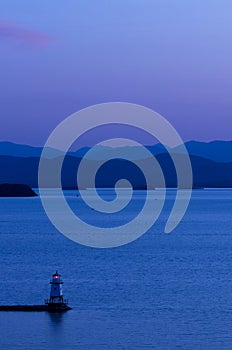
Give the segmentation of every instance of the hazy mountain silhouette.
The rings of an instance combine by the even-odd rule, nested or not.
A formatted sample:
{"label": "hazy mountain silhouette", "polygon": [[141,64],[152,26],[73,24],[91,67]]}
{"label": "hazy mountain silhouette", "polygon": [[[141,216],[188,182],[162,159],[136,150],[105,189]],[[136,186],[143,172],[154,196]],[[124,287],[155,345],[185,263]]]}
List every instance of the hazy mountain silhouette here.
{"label": "hazy mountain silhouette", "polygon": [[[232,141],[214,141],[207,143],[208,142],[189,141],[185,145],[190,155],[205,158],[217,162],[232,162]],[[129,146],[114,148],[99,145],[89,159],[94,160],[104,160],[106,152],[112,154],[112,157],[119,157],[125,155],[129,157],[133,160],[138,159],[144,159],[144,154],[139,146],[133,147],[129,147]],[[42,151],[42,147],[34,147],[26,145],[17,144],[10,142],[0,142],[0,156],[29,157],[40,157]],[[147,148],[154,156],[168,152],[162,144],[157,144],[152,146],[147,146]],[[84,147],[74,152],[74,151],[67,153],[71,156],[82,158],[90,148]],[[61,151],[53,149],[49,149],[48,154],[48,158],[54,158],[63,154]],[[175,153],[180,153],[180,147],[177,146],[171,151]]]}
{"label": "hazy mountain silhouette", "polygon": [[[20,144],[16,144],[11,142],[0,142],[0,155],[6,156],[23,157],[40,157],[43,149],[43,147],[37,147]],[[55,149],[49,148],[48,151],[48,158],[54,158],[59,156],[63,154],[61,151]]]}

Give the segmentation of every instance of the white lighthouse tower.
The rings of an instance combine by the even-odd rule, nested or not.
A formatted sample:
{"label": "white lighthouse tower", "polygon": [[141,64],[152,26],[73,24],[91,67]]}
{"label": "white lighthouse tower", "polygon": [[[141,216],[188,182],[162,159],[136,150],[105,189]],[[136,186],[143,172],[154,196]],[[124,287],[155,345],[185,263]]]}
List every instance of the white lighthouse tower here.
{"label": "white lighthouse tower", "polygon": [[56,311],[54,312],[61,311],[69,310],[72,309],[68,306],[68,302],[67,300],[63,298],[63,294],[62,287],[63,282],[61,279],[61,277],[56,270],[56,273],[52,275],[52,280],[50,281],[51,287],[50,295],[50,299],[45,301],[45,302],[48,306],[48,310],[51,311]]}
{"label": "white lighthouse tower", "polygon": [[50,298],[50,302],[55,303],[59,303],[63,302],[63,296],[62,287],[63,281],[61,280],[61,276],[59,275],[57,271],[55,272],[57,273],[53,274],[52,279],[50,283],[51,285]]}

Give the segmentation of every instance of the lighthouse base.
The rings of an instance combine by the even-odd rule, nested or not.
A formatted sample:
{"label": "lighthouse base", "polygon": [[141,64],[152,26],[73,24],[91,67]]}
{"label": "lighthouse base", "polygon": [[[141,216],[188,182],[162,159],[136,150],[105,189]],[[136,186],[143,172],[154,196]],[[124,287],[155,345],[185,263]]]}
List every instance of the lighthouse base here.
{"label": "lighthouse base", "polygon": [[62,302],[60,303],[47,303],[47,311],[50,312],[63,312],[73,309],[66,304],[67,303]]}

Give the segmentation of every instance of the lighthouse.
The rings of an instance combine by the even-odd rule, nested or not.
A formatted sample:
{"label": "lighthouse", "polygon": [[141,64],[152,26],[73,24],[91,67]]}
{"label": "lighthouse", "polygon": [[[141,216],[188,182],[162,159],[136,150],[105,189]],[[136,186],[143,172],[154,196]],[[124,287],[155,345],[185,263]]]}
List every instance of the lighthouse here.
{"label": "lighthouse", "polygon": [[68,301],[67,300],[63,298],[63,293],[62,288],[63,282],[59,273],[56,271],[57,272],[52,275],[52,278],[50,282],[51,286],[50,297],[50,299],[45,301],[45,303],[48,307],[48,311],[54,312],[70,310],[71,309],[68,305]]}
{"label": "lighthouse", "polygon": [[45,300],[45,304],[39,305],[19,305],[21,304],[13,305],[0,305],[0,311],[34,311],[39,312],[37,311],[59,312],[64,312],[72,309],[72,308],[68,306],[68,300],[64,299],[63,297],[62,286],[63,282],[60,275],[56,270],[56,273],[52,275],[52,279],[50,282],[51,286],[50,297],[49,299]]}

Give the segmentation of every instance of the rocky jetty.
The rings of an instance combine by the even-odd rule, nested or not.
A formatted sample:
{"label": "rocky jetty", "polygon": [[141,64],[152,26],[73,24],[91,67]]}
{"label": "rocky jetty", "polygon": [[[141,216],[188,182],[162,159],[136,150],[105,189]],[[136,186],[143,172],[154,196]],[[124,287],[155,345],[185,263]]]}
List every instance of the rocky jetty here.
{"label": "rocky jetty", "polygon": [[11,311],[32,312],[37,311],[35,312],[44,311],[55,313],[53,312],[59,312],[59,313],[68,311],[73,309],[66,304],[64,302],[62,305],[58,305],[53,307],[50,306],[45,304],[41,305],[0,305],[0,311]]}

